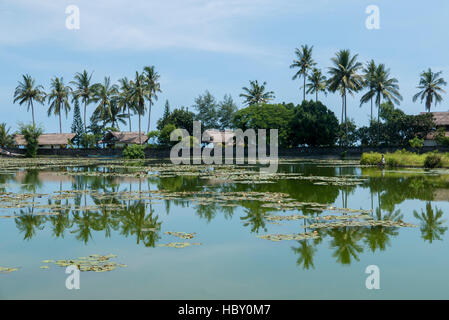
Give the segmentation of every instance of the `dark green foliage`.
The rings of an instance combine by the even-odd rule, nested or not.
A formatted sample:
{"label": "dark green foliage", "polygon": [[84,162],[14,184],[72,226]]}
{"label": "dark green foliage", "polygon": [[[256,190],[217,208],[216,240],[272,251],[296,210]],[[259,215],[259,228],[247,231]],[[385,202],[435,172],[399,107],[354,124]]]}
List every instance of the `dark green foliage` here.
{"label": "dark green foliage", "polygon": [[357,128],[353,120],[349,119],[346,122],[342,123],[338,126],[337,132],[338,138],[338,145],[347,147],[351,147],[355,145],[359,139]]}
{"label": "dark green foliage", "polygon": [[175,142],[170,141],[170,135],[173,130],[177,129],[175,125],[171,124],[167,124],[160,132],[159,137],[159,139],[158,139],[161,144],[168,145],[172,144]]}
{"label": "dark green foliage", "polygon": [[97,147],[97,141],[101,140],[101,136],[100,135],[88,134],[83,134],[82,138],[80,139],[80,143],[83,148],[93,148]]}
{"label": "dark green foliage", "polygon": [[8,128],[6,127],[6,123],[1,123],[0,126],[0,147],[5,148],[9,148],[14,146],[14,140],[13,136],[9,133],[10,128]]}
{"label": "dark green foliage", "polygon": [[235,113],[232,121],[234,128],[238,128],[244,131],[247,129],[267,129],[267,140],[269,133],[269,129],[278,129],[279,143],[281,147],[287,147],[291,146],[291,123],[294,113],[294,109],[293,105],[277,104],[256,104],[258,105],[253,105],[240,110]]}
{"label": "dark green foliage", "polygon": [[79,103],[77,99],[75,99],[74,113],[73,124],[72,122],[71,132],[76,134],[75,138],[74,139],[74,143],[79,147],[81,143],[81,140],[85,132],[84,131],[84,125],[81,116],[79,105]]}
{"label": "dark green foliage", "polygon": [[232,124],[232,120],[233,116],[238,109],[231,96],[229,95],[225,95],[223,99],[224,100],[220,102],[218,106],[218,113],[219,127],[222,131],[223,130],[231,128]]}
{"label": "dark green foliage", "polygon": [[144,159],[145,157],[144,146],[135,144],[131,144],[133,145],[128,145],[123,151],[123,157],[127,159]]}
{"label": "dark green foliage", "polygon": [[22,134],[27,144],[26,147],[26,151],[25,156],[29,158],[33,158],[36,157],[38,146],[38,140],[39,136],[43,133],[43,129],[41,127],[37,127],[34,125],[28,125],[20,124],[19,129],[20,134]]}
{"label": "dark green foliage", "polygon": [[194,113],[189,111],[183,107],[179,109],[175,109],[170,113],[166,116],[164,113],[164,117],[159,120],[157,124],[157,130],[162,131],[166,125],[171,124],[177,128],[186,129],[191,134],[193,130]]}
{"label": "dark green foliage", "polygon": [[292,145],[325,146],[331,146],[335,144],[339,127],[338,120],[333,112],[320,102],[310,101],[304,101],[303,103],[295,108],[294,116],[291,123],[292,141]]}
{"label": "dark green foliage", "polygon": [[218,109],[218,105],[215,99],[208,90],[204,94],[195,99],[195,103],[192,107],[196,109],[197,113],[195,117],[195,120],[201,121],[203,130],[210,129],[216,129],[219,127],[218,120],[219,122],[219,117],[217,109]]}
{"label": "dark green foliage", "polygon": [[438,168],[442,166],[442,164],[441,157],[437,154],[429,154],[425,159],[424,164],[425,168]]}

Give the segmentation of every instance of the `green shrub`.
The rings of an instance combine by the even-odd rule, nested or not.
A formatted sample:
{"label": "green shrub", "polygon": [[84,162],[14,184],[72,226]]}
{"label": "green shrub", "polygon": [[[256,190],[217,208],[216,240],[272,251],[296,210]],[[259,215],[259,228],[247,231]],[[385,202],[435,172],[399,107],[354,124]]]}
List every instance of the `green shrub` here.
{"label": "green shrub", "polygon": [[80,141],[82,147],[86,149],[87,148],[95,148],[97,145],[97,141],[98,137],[96,135],[90,134],[83,134]]}
{"label": "green shrub", "polygon": [[416,136],[413,139],[409,140],[409,143],[412,148],[416,148],[419,149],[423,147],[424,143],[424,139],[421,139]]}
{"label": "green shrub", "polygon": [[1,123],[0,126],[0,147],[8,147],[6,148],[13,147],[14,145],[14,139],[12,135],[9,132],[10,129],[6,127],[6,123]]}
{"label": "green shrub", "polygon": [[360,163],[362,165],[376,165],[380,163],[382,157],[380,153],[372,152],[368,153],[363,153],[361,158]]}
{"label": "green shrub", "polygon": [[144,149],[145,147],[141,145],[134,144],[132,145],[128,145],[123,151],[123,157],[127,159],[143,159],[145,158],[145,154]]}
{"label": "green shrub", "polygon": [[43,133],[43,129],[41,127],[37,127],[34,125],[28,125],[20,124],[19,127],[19,132],[23,135],[26,142],[26,151],[25,156],[29,158],[33,158],[36,157],[37,153],[38,145],[38,140],[39,136]]}
{"label": "green shrub", "polygon": [[425,168],[438,168],[442,166],[442,162],[441,157],[440,155],[433,153],[435,154],[430,154],[426,156],[424,163]]}

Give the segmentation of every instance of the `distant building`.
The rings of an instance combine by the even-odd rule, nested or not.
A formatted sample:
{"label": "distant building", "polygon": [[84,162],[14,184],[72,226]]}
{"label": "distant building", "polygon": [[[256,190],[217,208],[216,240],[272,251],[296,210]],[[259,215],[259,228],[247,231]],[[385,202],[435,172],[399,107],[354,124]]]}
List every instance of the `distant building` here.
{"label": "distant building", "polygon": [[[72,144],[74,139],[76,135],[75,133],[67,133],[59,134],[54,133],[50,134],[41,134],[38,139],[38,149],[55,149],[66,148],[68,144]],[[16,146],[23,147],[27,144],[25,139],[23,135],[17,134],[14,138]]]}
{"label": "distant building", "polygon": [[[434,121],[436,125],[436,127],[437,131],[438,129],[443,128],[445,132],[445,136],[449,138],[449,112],[430,112],[433,116]],[[427,146],[434,146],[438,145],[438,143],[435,139],[437,133],[438,132],[434,131],[430,133],[425,137],[424,145]],[[423,112],[422,112],[421,114],[427,114]]]}
{"label": "distant building", "polygon": [[222,143],[224,147],[225,146],[233,146],[234,144],[234,140],[235,134],[233,131],[227,130],[222,131],[209,129],[211,130],[206,130],[203,135],[203,142],[208,143],[216,144],[218,143]]}
{"label": "distant building", "polygon": [[111,131],[107,133],[102,141],[99,141],[100,144],[105,144],[109,147],[123,148],[129,145],[134,144],[144,144],[148,142],[148,137],[145,133],[141,132],[139,139],[139,132],[117,132]]}

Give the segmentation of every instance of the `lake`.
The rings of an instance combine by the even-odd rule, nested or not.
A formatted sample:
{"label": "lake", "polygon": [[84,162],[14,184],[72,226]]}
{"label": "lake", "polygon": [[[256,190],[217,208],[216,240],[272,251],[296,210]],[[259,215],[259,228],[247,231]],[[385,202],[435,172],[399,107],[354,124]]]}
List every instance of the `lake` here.
{"label": "lake", "polygon": [[[286,160],[280,162],[277,174],[261,175],[256,165],[176,166],[161,161],[125,162],[118,160],[49,158],[32,160],[0,158],[0,269],[0,295],[0,299],[282,299],[449,299],[449,247],[447,218],[449,210],[449,171],[443,170],[365,168],[352,161]],[[67,290],[66,285],[66,266],[74,264],[81,268],[79,290]],[[378,266],[380,290],[366,288],[367,266]]]}

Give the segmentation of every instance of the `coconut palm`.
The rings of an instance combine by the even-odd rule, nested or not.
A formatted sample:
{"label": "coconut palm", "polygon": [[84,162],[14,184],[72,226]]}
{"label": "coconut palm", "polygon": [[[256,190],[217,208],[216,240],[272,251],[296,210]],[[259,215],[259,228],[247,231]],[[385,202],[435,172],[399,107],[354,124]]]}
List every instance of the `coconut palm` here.
{"label": "coconut palm", "polygon": [[244,87],[242,88],[245,93],[239,94],[241,95],[239,96],[244,98],[244,104],[248,105],[253,105],[261,103],[266,103],[271,100],[275,98],[274,93],[275,92],[271,91],[265,92],[265,90],[266,82],[265,82],[261,85],[260,86],[257,80],[254,81],[250,81],[250,88]]}
{"label": "coconut palm", "polygon": [[373,119],[373,98],[375,94],[374,85],[374,78],[376,71],[377,67],[373,59],[372,61],[367,62],[366,66],[363,70],[363,76],[365,87],[369,90],[362,97],[360,101],[360,106],[362,106],[362,104],[367,103],[369,100],[371,104],[370,121],[374,120]]}
{"label": "coconut palm", "polygon": [[76,99],[80,98],[84,104],[84,124],[85,132],[87,132],[87,125],[86,118],[87,106],[91,101],[91,99],[94,93],[94,89],[91,83],[92,73],[89,75],[85,69],[82,73],[75,73],[75,80],[70,83],[76,87],[73,93]]}
{"label": "coconut palm", "polygon": [[420,75],[420,80],[419,84],[417,88],[421,90],[412,98],[414,103],[419,97],[422,103],[425,99],[425,103],[426,111],[429,112],[433,101],[435,101],[435,105],[439,103],[443,100],[441,93],[446,93],[442,87],[447,85],[446,81],[441,77],[442,71],[434,73],[430,68],[426,71],[423,71]]}
{"label": "coconut palm", "polygon": [[295,49],[296,58],[290,66],[290,68],[298,68],[298,70],[292,78],[294,80],[302,76],[304,81],[303,90],[303,101],[305,101],[306,89],[306,79],[308,71],[316,64],[312,57],[313,46],[309,47],[308,45],[303,45],[300,49],[298,48]]}
{"label": "coconut palm", "polygon": [[60,132],[62,135],[62,129],[61,112],[64,111],[67,118],[68,113],[71,109],[69,101],[70,93],[71,95],[72,90],[70,86],[65,86],[62,78],[56,77],[51,80],[50,90],[51,89],[50,93],[48,95],[48,102],[50,105],[48,111],[48,116],[51,116],[51,114],[58,115],[59,119]]}
{"label": "coconut palm", "polygon": [[19,81],[19,83],[15,90],[13,103],[19,102],[19,106],[25,103],[27,104],[27,110],[28,112],[31,106],[32,113],[32,117],[33,125],[35,125],[34,108],[33,101],[42,104],[45,100],[46,95],[42,86],[40,85],[36,85],[34,80],[31,76],[27,74],[28,75],[22,75],[24,81]]}
{"label": "coconut palm", "polygon": [[326,78],[319,69],[315,68],[312,69],[312,74],[309,75],[308,78],[309,83],[307,83],[307,93],[315,93],[316,97],[316,103],[318,100],[318,93],[323,91],[326,95],[327,93],[327,83]]}
{"label": "coconut palm", "polygon": [[0,147],[12,147],[14,144],[14,139],[12,135],[10,133],[10,128],[5,127],[8,125],[5,123],[0,123]]}
{"label": "coconut palm", "polygon": [[111,117],[112,109],[112,101],[116,96],[118,92],[118,88],[117,85],[111,85],[110,77],[105,77],[103,83],[97,83],[93,85],[93,94],[92,101],[98,104],[94,112],[99,118],[103,120],[103,124],[106,125],[106,118]]}
{"label": "coconut palm", "polygon": [[150,130],[151,111],[153,103],[158,100],[158,98],[157,94],[162,92],[160,88],[160,84],[159,81],[160,75],[155,71],[155,67],[153,66],[146,66],[144,69],[143,74],[145,83],[148,88],[147,89],[148,92],[146,97],[149,102],[148,117],[148,129],[147,131],[149,134]]}
{"label": "coconut palm", "polygon": [[145,113],[145,97],[149,96],[148,88],[145,84],[145,79],[144,75],[136,71],[135,80],[131,84],[132,89],[131,90],[131,96],[134,102],[136,107],[136,111],[138,115],[139,131],[139,143],[142,144],[141,137],[141,118]]}
{"label": "coconut palm", "polygon": [[353,94],[362,88],[363,78],[358,72],[362,67],[362,63],[357,62],[357,54],[351,57],[350,50],[339,50],[336,54],[331,60],[334,66],[329,68],[330,77],[328,83],[329,91],[334,92],[339,91],[342,98],[342,123],[347,121],[347,105],[346,101],[347,93]]}
{"label": "coconut palm", "polygon": [[128,114],[122,113],[122,109],[118,103],[118,99],[116,98],[111,100],[110,106],[108,109],[109,111],[102,114],[99,114],[98,117],[102,119],[105,125],[110,124],[113,128],[117,128],[120,132],[119,123],[126,124],[126,120],[124,119],[128,118]]}
{"label": "coconut palm", "polygon": [[135,106],[134,102],[132,98],[132,85],[130,81],[125,77],[119,80],[120,86],[120,88],[117,99],[118,105],[123,111],[127,111],[128,115],[129,129],[130,133],[132,131],[131,118],[131,111],[135,112]]}
{"label": "coconut palm", "polygon": [[420,231],[421,229],[421,235],[423,239],[432,243],[433,240],[442,240],[442,237],[447,230],[448,229],[445,225],[446,220],[442,219],[443,217],[443,210],[437,208],[433,209],[430,202],[426,202],[426,211],[421,210],[421,215],[415,210],[413,213],[414,217],[421,222]]}

